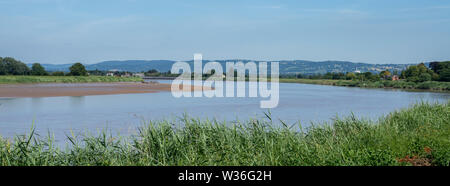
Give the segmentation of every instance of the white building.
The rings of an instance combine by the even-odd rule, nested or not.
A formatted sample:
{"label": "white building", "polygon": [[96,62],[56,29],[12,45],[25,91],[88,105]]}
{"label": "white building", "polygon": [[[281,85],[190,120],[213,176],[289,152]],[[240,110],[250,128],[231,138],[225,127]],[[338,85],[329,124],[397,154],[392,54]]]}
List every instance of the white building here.
{"label": "white building", "polygon": [[133,76],[143,78],[145,76],[144,73],[134,73]]}
{"label": "white building", "polygon": [[113,70],[109,70],[106,75],[107,76],[114,76],[114,73],[120,71],[116,69],[111,69]]}

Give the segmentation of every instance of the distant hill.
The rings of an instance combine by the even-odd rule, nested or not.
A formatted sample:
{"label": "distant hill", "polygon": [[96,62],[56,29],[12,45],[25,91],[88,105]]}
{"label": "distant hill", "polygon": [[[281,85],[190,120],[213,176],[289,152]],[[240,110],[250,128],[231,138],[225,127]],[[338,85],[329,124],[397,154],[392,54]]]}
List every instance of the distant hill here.
{"label": "distant hill", "polygon": [[[299,73],[304,74],[312,74],[332,72],[352,72],[356,71],[365,72],[379,72],[385,70],[395,71],[393,70],[401,71],[411,64],[377,64],[357,63],[345,61],[322,61],[318,62],[302,60],[286,60],[284,61],[280,61],[280,74],[295,74]],[[101,70],[103,71],[114,70],[136,72],[141,72],[155,69],[161,72],[166,72],[170,70],[172,66],[176,61],[166,60],[127,60],[123,61],[106,61],[94,64],[87,64],[86,66],[87,70]],[[47,71],[69,71],[69,67],[73,64],[42,64]],[[245,63],[252,60],[213,60],[220,63],[221,63],[225,72],[225,66],[226,62],[236,62],[241,61]],[[191,64],[191,69],[193,65],[193,60],[187,62]],[[204,64],[212,60],[203,60]]]}
{"label": "distant hill", "polygon": [[328,61],[316,62],[300,60],[293,61],[280,61],[280,73],[287,74],[293,73],[310,74],[314,74],[321,73],[321,74],[329,72],[343,72],[343,73],[356,71],[377,73],[385,70],[394,71],[396,70],[399,71],[406,69],[406,67],[413,64],[374,64],[360,63],[356,63],[345,61]]}
{"label": "distant hill", "polygon": [[[68,69],[74,64],[40,64],[48,71],[52,71],[50,72],[57,71],[62,71],[66,72],[70,70]],[[27,66],[31,68],[32,66],[32,64],[27,64]]]}
{"label": "distant hill", "polygon": [[158,71],[165,72],[169,71],[171,69],[172,65],[176,61],[164,60],[153,60],[149,61],[143,60],[128,60],[126,61],[106,61],[95,64],[89,65],[86,66],[87,70],[96,70],[94,69],[103,70],[110,70],[115,69],[121,71],[139,72],[143,71],[147,71],[153,69],[157,69]]}

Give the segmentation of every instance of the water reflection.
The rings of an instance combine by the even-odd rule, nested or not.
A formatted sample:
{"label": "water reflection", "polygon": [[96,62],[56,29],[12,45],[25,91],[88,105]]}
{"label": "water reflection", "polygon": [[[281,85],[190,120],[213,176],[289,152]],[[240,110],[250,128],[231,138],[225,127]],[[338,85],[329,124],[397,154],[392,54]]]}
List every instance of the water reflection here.
{"label": "water reflection", "polygon": [[71,97],[67,97],[69,98],[70,106],[71,108],[76,109],[83,109],[85,102],[85,96],[69,96]]}

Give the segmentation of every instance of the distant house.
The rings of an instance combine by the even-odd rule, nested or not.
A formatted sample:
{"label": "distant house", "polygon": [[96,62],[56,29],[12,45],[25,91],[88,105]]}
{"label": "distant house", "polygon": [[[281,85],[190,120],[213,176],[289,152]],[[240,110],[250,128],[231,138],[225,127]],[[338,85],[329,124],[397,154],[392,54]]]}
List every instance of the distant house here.
{"label": "distant house", "polygon": [[361,71],[359,70],[355,70],[354,73],[361,73]]}
{"label": "distant house", "polygon": [[116,69],[111,69],[113,70],[109,70],[106,75],[107,76],[115,76],[116,74],[116,72],[120,71]]}
{"label": "distant house", "polygon": [[398,81],[399,80],[399,76],[397,75],[393,75],[392,77],[392,81]]}
{"label": "distant house", "polygon": [[120,76],[123,77],[131,77],[132,75],[130,73],[126,72],[122,75]]}
{"label": "distant house", "polygon": [[144,73],[134,73],[133,76],[143,78],[145,76]]}

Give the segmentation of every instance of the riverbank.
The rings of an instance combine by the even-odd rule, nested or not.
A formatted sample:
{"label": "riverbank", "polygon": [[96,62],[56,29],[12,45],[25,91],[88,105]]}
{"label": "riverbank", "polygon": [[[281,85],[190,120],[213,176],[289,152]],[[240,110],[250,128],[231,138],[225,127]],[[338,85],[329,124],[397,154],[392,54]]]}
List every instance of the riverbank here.
{"label": "riverbank", "polygon": [[[279,78],[279,83],[289,83],[312,84],[320,85],[339,86],[349,87],[372,88],[380,88],[395,89],[399,89],[415,91],[422,91],[445,92],[450,92],[450,82],[429,81],[417,83],[413,82],[403,81],[405,80],[392,81],[388,80],[372,81],[347,80],[320,79],[308,79],[286,78]],[[202,80],[207,80],[209,77],[203,77]],[[249,81],[249,77],[245,77],[245,81]],[[238,81],[236,77],[234,81]],[[225,77],[223,81],[226,81]],[[267,79],[270,81],[270,78]],[[154,78],[157,79],[157,77]]]}
{"label": "riverbank", "polygon": [[133,77],[122,77],[100,76],[21,76],[17,75],[15,76],[0,76],[0,84],[18,84],[41,83],[90,83],[111,82],[141,82],[143,78]]}
{"label": "riverbank", "polygon": [[281,83],[293,83],[310,84],[327,85],[337,85],[337,83],[341,81],[349,82],[352,80],[337,80],[319,79],[302,79],[284,78],[280,78],[279,81]]}
{"label": "riverbank", "polygon": [[350,87],[373,88],[389,88],[411,90],[421,90],[438,91],[442,91],[446,92],[450,91],[450,82],[446,82],[430,81],[418,83],[403,81],[405,80],[393,81],[386,80],[374,81],[368,81],[346,80],[341,80],[319,79],[298,79],[280,78],[278,82],[285,83],[292,83],[313,84],[324,85],[341,86]]}
{"label": "riverbank", "polygon": [[87,136],[83,139],[67,137],[71,147],[66,149],[57,148],[50,138],[37,136],[33,131],[29,135],[17,136],[14,140],[8,139],[0,139],[0,164],[4,166],[65,165],[99,165],[103,166],[114,165],[164,165],[246,165],[253,166],[257,165],[292,166],[353,166],[357,165],[368,166],[399,165],[412,166],[450,166],[450,122],[450,103],[440,104],[419,103],[409,108],[393,112],[376,122],[350,117],[337,119],[331,124],[316,125],[309,128],[303,128],[299,125],[280,127],[274,127],[269,113],[267,119],[243,121],[236,124],[205,120],[201,120],[185,117],[175,121],[152,121],[141,127],[136,137],[123,138],[102,133],[97,136]]}
{"label": "riverbank", "polygon": [[[102,95],[120,94],[143,93],[152,93],[162,91],[171,91],[171,84],[165,84],[153,82],[154,83],[130,82],[116,82],[114,83],[49,83],[27,84],[0,84],[0,97],[48,97],[71,96],[79,96]],[[196,91],[201,89],[202,91],[202,87],[192,86],[190,90]],[[181,90],[184,88],[180,86]]]}

